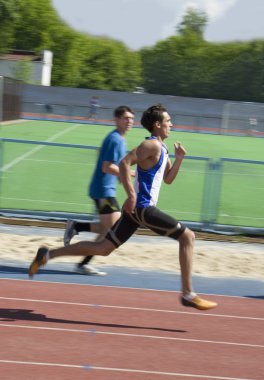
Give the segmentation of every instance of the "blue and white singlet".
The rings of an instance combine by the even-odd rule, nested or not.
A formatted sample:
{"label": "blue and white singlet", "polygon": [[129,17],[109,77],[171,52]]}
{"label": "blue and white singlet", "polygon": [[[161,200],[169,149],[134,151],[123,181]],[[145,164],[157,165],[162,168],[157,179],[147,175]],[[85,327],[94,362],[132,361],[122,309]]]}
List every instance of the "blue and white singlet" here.
{"label": "blue and white singlet", "polygon": [[[135,190],[137,195],[137,199],[136,208],[145,208],[151,206],[156,206],[164,174],[165,169],[168,161],[168,150],[165,144],[161,142],[161,154],[158,163],[153,167],[147,170],[145,170],[137,166],[137,168],[134,185]],[[154,135],[146,139],[158,139]]]}

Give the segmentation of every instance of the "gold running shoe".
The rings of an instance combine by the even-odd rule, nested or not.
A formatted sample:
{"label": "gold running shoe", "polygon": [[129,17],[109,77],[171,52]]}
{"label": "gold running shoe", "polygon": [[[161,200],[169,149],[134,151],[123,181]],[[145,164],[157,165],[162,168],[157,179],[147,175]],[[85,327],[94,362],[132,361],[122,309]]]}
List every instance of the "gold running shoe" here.
{"label": "gold running shoe", "polygon": [[189,300],[187,300],[183,297],[181,297],[181,302],[183,306],[197,308],[195,309],[202,310],[208,310],[213,308],[217,306],[217,303],[203,299],[198,296],[195,296],[193,299]]}
{"label": "gold running shoe", "polygon": [[49,251],[47,247],[40,247],[38,250],[36,255],[29,268],[29,269],[28,273],[29,277],[33,277],[38,271],[40,267],[40,266],[44,266],[47,262],[48,260],[47,255],[48,251]]}

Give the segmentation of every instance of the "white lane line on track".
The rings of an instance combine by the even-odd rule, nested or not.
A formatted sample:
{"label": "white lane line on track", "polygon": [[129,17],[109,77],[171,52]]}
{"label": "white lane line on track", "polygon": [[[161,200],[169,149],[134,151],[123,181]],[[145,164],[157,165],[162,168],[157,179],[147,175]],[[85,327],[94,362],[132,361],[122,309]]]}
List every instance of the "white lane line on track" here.
{"label": "white lane line on track", "polygon": [[254,380],[247,378],[240,378],[216,376],[202,375],[190,374],[184,373],[166,372],[152,371],[135,369],[121,368],[103,367],[87,365],[62,364],[58,363],[37,362],[27,361],[2,360],[0,358],[0,363],[9,364],[32,365],[40,366],[55,367],[74,368],[83,369],[89,371],[95,370],[104,371],[120,372],[129,373],[136,373],[154,375],[170,376],[179,377],[184,378],[182,377],[191,378],[205,379],[226,380]]}
{"label": "white lane line on track", "polygon": [[121,333],[102,331],[95,330],[93,329],[89,330],[77,329],[55,328],[49,327],[29,326],[25,325],[4,324],[0,323],[0,327],[12,328],[23,329],[29,329],[45,331],[67,332],[82,333],[86,333],[84,334],[90,333],[94,334],[107,335],[137,338],[146,339],[165,340],[174,341],[178,341],[192,343],[222,345],[236,346],[240,347],[257,348],[263,349],[264,345],[262,345],[243,343],[230,342],[222,341],[216,341],[196,339],[183,338],[153,335],[139,334]]}
{"label": "white lane line on track", "polygon": [[[6,171],[20,162],[25,159],[31,156],[35,153],[47,146],[42,145],[38,145],[29,151],[19,156],[12,161],[2,167],[1,171],[4,172]],[[44,141],[47,142],[52,142],[56,140],[56,139],[73,130],[79,127],[82,124],[76,124],[72,126],[61,131]]]}
{"label": "white lane line on track", "polygon": [[[127,286],[108,285],[92,284],[71,282],[49,281],[45,280],[23,279],[5,277],[1,277],[0,280],[1,281],[26,282],[31,282],[37,284],[49,284],[59,286],[63,286],[68,285],[80,287],[86,287],[105,288],[127,290],[134,290],[146,292],[171,293],[176,294],[180,294],[180,292],[175,290],[151,289],[153,288],[143,288]],[[244,301],[249,299],[245,296],[229,295],[222,294],[206,293],[199,292],[200,295],[213,296],[215,297],[237,299],[244,300]],[[215,279],[215,277],[207,276],[203,276],[207,278]],[[257,281],[264,282],[264,281],[258,279]],[[190,314],[196,314],[195,312]],[[150,237],[145,237],[148,238]]]}
{"label": "white lane line on track", "polygon": [[233,315],[217,314],[210,314],[199,312],[186,312],[175,310],[156,309],[148,308],[131,307],[127,306],[111,305],[98,304],[80,303],[73,302],[57,301],[46,300],[34,299],[29,299],[9,297],[0,297],[0,299],[7,300],[26,302],[46,303],[53,304],[60,304],[74,306],[93,307],[97,307],[115,309],[121,309],[137,311],[143,311],[163,313],[187,314],[199,316],[217,317],[228,318],[240,319],[253,320],[257,320],[264,321],[264,318],[257,317],[237,316]]}

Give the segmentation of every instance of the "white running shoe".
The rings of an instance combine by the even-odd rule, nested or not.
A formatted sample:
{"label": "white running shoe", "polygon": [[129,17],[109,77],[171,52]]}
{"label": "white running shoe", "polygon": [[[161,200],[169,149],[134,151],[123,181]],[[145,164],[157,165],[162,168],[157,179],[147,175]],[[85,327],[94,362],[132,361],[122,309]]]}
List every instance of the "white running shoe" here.
{"label": "white running shoe", "polygon": [[76,222],[73,220],[68,220],[67,222],[65,231],[64,236],[64,245],[67,246],[69,245],[71,240],[74,236],[78,234],[77,230],[75,228],[77,222]]}
{"label": "white running shoe", "polygon": [[103,276],[107,274],[108,273],[99,270],[90,265],[77,265],[76,270],[77,273],[85,275],[96,275]]}

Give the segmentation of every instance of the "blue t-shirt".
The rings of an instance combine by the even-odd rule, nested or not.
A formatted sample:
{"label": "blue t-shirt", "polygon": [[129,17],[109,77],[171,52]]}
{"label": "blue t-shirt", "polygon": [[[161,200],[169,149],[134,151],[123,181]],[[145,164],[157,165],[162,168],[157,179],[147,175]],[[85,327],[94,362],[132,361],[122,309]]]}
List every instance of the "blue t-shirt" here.
{"label": "blue t-shirt", "polygon": [[96,166],[89,188],[89,196],[94,199],[112,197],[116,197],[117,176],[102,172],[102,166],[104,161],[108,161],[118,165],[126,153],[126,143],[124,137],[121,136],[118,130],[114,130],[107,135],[103,142],[99,152],[99,155]]}

